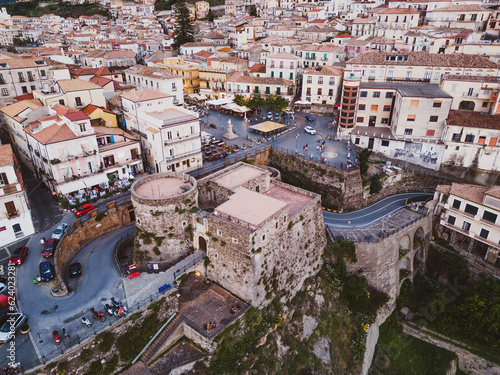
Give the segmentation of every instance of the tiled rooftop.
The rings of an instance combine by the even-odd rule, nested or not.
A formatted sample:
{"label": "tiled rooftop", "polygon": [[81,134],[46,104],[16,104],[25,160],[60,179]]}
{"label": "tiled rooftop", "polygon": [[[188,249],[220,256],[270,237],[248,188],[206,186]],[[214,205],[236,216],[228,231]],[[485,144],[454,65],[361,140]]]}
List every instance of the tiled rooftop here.
{"label": "tiled rooftop", "polygon": [[450,125],[454,125],[466,127],[481,128],[500,130],[500,116],[496,115],[489,115],[471,111],[459,110],[450,111],[447,122]]}

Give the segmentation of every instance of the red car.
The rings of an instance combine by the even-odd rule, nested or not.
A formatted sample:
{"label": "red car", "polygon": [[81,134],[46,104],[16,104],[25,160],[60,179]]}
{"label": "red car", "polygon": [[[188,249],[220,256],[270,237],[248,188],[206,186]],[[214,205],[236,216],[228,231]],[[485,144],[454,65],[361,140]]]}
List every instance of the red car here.
{"label": "red car", "polygon": [[23,246],[19,246],[13,252],[9,261],[9,265],[21,265],[22,263],[29,253],[29,251],[28,247]]}
{"label": "red car", "polygon": [[94,210],[94,206],[91,204],[85,204],[80,207],[76,209],[75,214],[78,217],[84,215],[93,210]]}
{"label": "red car", "polygon": [[56,239],[51,238],[46,241],[46,242],[42,247],[42,253],[43,257],[50,257],[52,256],[54,252],[56,247],[57,241]]}

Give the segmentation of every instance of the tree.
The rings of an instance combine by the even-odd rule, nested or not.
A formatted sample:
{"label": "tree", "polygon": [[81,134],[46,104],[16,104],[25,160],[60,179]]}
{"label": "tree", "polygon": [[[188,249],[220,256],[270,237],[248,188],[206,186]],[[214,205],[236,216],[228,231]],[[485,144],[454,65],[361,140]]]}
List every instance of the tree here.
{"label": "tree", "polygon": [[241,106],[246,106],[248,104],[248,100],[243,96],[238,94],[236,94],[234,98],[234,103]]}
{"label": "tree", "polygon": [[247,107],[251,109],[256,109],[264,105],[265,101],[261,95],[257,94],[255,95],[253,95],[247,104]]}
{"label": "tree", "polygon": [[275,96],[275,107],[276,111],[280,112],[280,113],[284,111],[288,106],[288,100],[281,96],[277,96],[276,98]]}
{"label": "tree", "polygon": [[194,32],[193,27],[191,23],[190,13],[185,0],[181,0],[175,4],[175,14],[176,24],[174,28],[174,42],[172,45],[172,49],[178,50],[180,46],[186,43],[194,41]]}
{"label": "tree", "polygon": [[275,110],[275,96],[271,94],[266,97],[264,106],[270,110]]}

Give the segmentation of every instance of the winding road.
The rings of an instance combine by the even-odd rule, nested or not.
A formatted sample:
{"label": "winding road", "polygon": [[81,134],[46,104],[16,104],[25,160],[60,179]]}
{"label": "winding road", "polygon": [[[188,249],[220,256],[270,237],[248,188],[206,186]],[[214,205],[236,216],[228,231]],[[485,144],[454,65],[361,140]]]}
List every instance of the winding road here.
{"label": "winding road", "polygon": [[432,194],[426,193],[405,193],[403,194],[393,195],[364,208],[348,213],[334,213],[326,211],[323,211],[323,215],[325,226],[337,229],[360,229],[368,227],[382,220],[383,218],[405,206],[405,204],[408,199],[417,200],[424,200],[427,198],[432,197]]}

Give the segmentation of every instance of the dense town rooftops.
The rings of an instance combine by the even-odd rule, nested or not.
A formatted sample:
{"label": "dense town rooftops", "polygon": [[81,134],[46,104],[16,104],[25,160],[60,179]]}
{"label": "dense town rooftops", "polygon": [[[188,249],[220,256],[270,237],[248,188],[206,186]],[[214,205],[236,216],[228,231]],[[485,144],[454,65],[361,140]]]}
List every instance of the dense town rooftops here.
{"label": "dense town rooftops", "polygon": [[343,70],[332,66],[324,65],[325,66],[321,66],[307,69],[304,71],[304,75],[323,75],[340,76],[343,74]]}
{"label": "dense town rooftops", "polygon": [[25,119],[20,118],[18,115],[24,111],[28,109],[35,110],[42,107],[42,105],[39,99],[30,99],[26,100],[20,101],[4,107],[0,109],[1,112],[10,117],[15,119],[17,121],[21,122]]}
{"label": "dense town rooftops", "polygon": [[453,183],[450,185],[438,185],[435,190],[448,195],[453,195],[458,197],[463,198],[476,203],[481,204],[483,200],[483,196],[489,189],[488,187],[470,184]]}
{"label": "dense town rooftops", "polygon": [[443,80],[448,81],[446,80],[453,81],[478,82],[499,83],[500,83],[500,77],[498,76],[490,76],[468,75],[464,75],[448,74],[443,76]]}
{"label": "dense town rooftops", "polygon": [[299,57],[286,52],[282,52],[269,56],[268,57],[268,58],[279,59],[285,59],[298,60],[301,58]]}
{"label": "dense town rooftops", "polygon": [[448,7],[440,8],[435,9],[428,12],[448,12],[455,11],[460,12],[481,11],[491,11],[493,10],[489,9],[477,4],[467,4],[463,5],[452,5]]}
{"label": "dense town rooftops", "polygon": [[101,87],[94,83],[85,81],[86,80],[74,79],[68,79],[64,80],[60,80],[56,82],[64,93],[71,92],[86,90],[90,90],[101,89]]}
{"label": "dense town rooftops", "polygon": [[337,51],[340,47],[338,45],[326,43],[325,44],[321,44],[305,45],[297,49],[300,51],[324,52],[333,52]]}
{"label": "dense town rooftops", "polygon": [[500,65],[480,56],[468,54],[430,54],[426,52],[394,52],[386,53],[385,52],[367,52],[351,59],[347,63],[352,64],[393,65],[416,66],[460,67],[500,69]]}
{"label": "dense town rooftops", "polygon": [[450,111],[447,121],[447,125],[464,126],[462,127],[480,128],[500,130],[500,116],[496,115],[489,115],[471,111],[459,110]]}
{"label": "dense town rooftops", "polygon": [[65,124],[62,125],[54,124],[39,131],[32,131],[38,127],[34,126],[33,130],[31,126],[24,128],[24,131],[30,135],[42,144],[47,144],[60,142],[78,138],[72,130]]}
{"label": "dense town rooftops", "polygon": [[383,10],[377,14],[419,14],[419,12],[411,8],[391,8],[389,9]]}
{"label": "dense town rooftops", "polygon": [[242,72],[235,72],[232,76],[228,78],[228,81],[235,82],[255,84],[263,84],[276,85],[285,86],[293,84],[293,82],[282,78],[270,77],[262,77],[246,76],[242,75]]}
{"label": "dense town rooftops", "polygon": [[187,47],[212,47],[215,45],[211,42],[189,42],[184,44],[180,47],[186,48]]}

